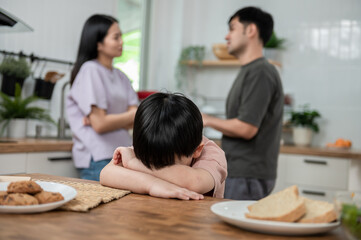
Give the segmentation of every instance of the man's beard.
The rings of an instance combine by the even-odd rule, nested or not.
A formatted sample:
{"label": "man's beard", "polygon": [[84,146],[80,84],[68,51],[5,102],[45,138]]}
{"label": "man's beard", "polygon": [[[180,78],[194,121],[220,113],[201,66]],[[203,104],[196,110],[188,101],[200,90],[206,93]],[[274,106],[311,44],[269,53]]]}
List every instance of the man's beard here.
{"label": "man's beard", "polygon": [[242,45],[235,49],[233,49],[229,50],[229,54],[234,56],[237,57],[243,55],[243,54],[246,50],[246,46],[247,45],[243,44]]}

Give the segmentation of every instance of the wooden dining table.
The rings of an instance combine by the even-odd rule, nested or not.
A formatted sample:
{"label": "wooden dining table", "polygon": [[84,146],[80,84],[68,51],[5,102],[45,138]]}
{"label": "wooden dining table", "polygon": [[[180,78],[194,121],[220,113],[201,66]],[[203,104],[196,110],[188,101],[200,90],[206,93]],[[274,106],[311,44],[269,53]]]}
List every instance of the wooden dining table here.
{"label": "wooden dining table", "polygon": [[[265,239],[269,240],[278,239],[315,239],[334,240],[347,239],[341,227],[323,234],[307,236],[290,236],[272,235],[252,232],[228,224],[224,222],[211,212],[210,207],[216,203],[230,200],[207,197],[203,200],[196,201],[194,200],[188,201],[173,199],[164,199],[143,195],[131,193],[119,199],[98,206],[85,213],[57,210],[40,213],[26,214],[8,214],[0,213],[0,239],[22,239],[50,240],[65,239],[73,240],[90,239],[178,239],[184,240],[193,239]],[[44,178],[56,180],[69,180],[70,178],[39,174],[23,174],[37,179]],[[75,181],[99,184],[98,182],[71,178]]]}

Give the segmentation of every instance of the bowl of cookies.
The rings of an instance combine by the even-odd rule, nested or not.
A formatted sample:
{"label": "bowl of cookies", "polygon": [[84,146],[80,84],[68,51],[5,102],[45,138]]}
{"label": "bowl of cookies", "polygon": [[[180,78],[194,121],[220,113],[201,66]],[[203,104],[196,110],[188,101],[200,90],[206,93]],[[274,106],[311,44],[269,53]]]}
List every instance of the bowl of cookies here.
{"label": "bowl of cookies", "polygon": [[77,191],[72,187],[66,185],[53,182],[39,181],[30,181],[0,182],[0,213],[31,213],[42,212],[52,210],[57,208],[68,202],[76,197]]}

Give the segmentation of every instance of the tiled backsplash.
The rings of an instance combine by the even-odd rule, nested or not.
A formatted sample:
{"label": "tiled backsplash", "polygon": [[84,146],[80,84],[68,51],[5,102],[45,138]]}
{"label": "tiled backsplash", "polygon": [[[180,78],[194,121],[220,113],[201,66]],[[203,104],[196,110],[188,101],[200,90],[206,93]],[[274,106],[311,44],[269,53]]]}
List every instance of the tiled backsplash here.
{"label": "tiled backsplash", "polygon": [[[352,139],[355,148],[361,149],[361,0],[304,0],[300,1],[288,0],[223,0],[185,0],[179,1],[153,0],[150,37],[148,44],[149,49],[148,72],[146,76],[148,89],[175,90],[174,70],[182,47],[193,45],[203,45],[207,48],[206,59],[216,59],[211,50],[213,44],[223,42],[228,30],[227,22],[230,16],[240,8],[251,5],[258,6],[272,14],[275,21],[275,31],[279,37],[287,39],[286,48],[282,53],[282,67],[280,71],[285,91],[294,97],[295,106],[308,103],[322,114],[320,122],[320,133],[315,136],[313,145],[324,145],[341,137]],[[31,1],[19,0],[2,0],[2,7],[20,17],[35,29],[35,32],[25,33],[2,34],[0,38],[0,48],[12,51],[22,50],[28,53],[34,52],[42,56],[66,59],[74,59],[80,34],[79,30],[87,17],[95,11],[110,14],[114,12],[115,0],[104,3],[94,0],[87,0],[86,9],[83,1],[72,1],[68,0],[53,2],[38,0]],[[214,99],[224,99],[238,71],[238,67],[204,67],[200,69],[193,69],[189,81],[199,95],[210,97]],[[57,119],[59,115],[59,98],[61,83],[54,89],[53,100],[48,105],[53,117]],[[49,11],[56,5],[57,12]],[[68,17],[64,18],[63,12],[67,12]]]}
{"label": "tiled backsplash", "polygon": [[[320,126],[320,133],[314,136],[313,145],[323,146],[328,142],[332,142],[341,137],[352,140],[354,148],[361,149],[361,1],[353,0],[346,0],[314,1],[310,0],[298,1],[279,0],[241,1],[227,1],[227,6],[215,0],[213,1],[197,1],[196,5],[204,5],[206,10],[188,15],[184,28],[194,33],[198,32],[203,34],[189,36],[185,41],[185,45],[196,44],[205,44],[208,50],[208,58],[216,59],[211,52],[212,43],[225,42],[224,37],[227,32],[227,24],[228,17],[241,7],[252,5],[258,6],[272,14],[275,21],[275,30],[278,36],[287,40],[286,49],[282,51],[282,64],[281,75],[285,92],[291,94],[294,98],[294,107],[309,103],[312,109],[316,109],[321,113],[322,117],[319,122]],[[195,81],[198,94],[215,97],[225,97],[238,71],[237,67],[209,68],[204,67],[195,73],[190,81]],[[191,10],[186,8],[193,8],[192,3],[187,3],[184,11]],[[199,24],[194,24],[197,19]],[[218,17],[213,18],[216,13]],[[223,27],[223,31],[218,30]]]}

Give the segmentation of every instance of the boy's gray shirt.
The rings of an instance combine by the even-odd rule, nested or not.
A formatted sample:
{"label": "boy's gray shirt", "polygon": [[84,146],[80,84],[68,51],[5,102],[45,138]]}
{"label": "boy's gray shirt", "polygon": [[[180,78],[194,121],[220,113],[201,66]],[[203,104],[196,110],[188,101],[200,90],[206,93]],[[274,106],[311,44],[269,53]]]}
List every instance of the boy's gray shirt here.
{"label": "boy's gray shirt", "polygon": [[262,57],[242,66],[239,74],[234,82],[227,98],[226,107],[226,115],[227,119],[231,119],[236,118],[242,121],[258,127],[258,132],[252,139],[248,140],[241,138],[234,138],[223,135],[222,142],[222,147],[226,154],[228,166],[228,177],[252,178],[265,179],[275,179],[277,171],[277,162],[279,151],[282,127],[283,109],[283,105],[284,101],[282,85],[278,71],[266,59]]}

